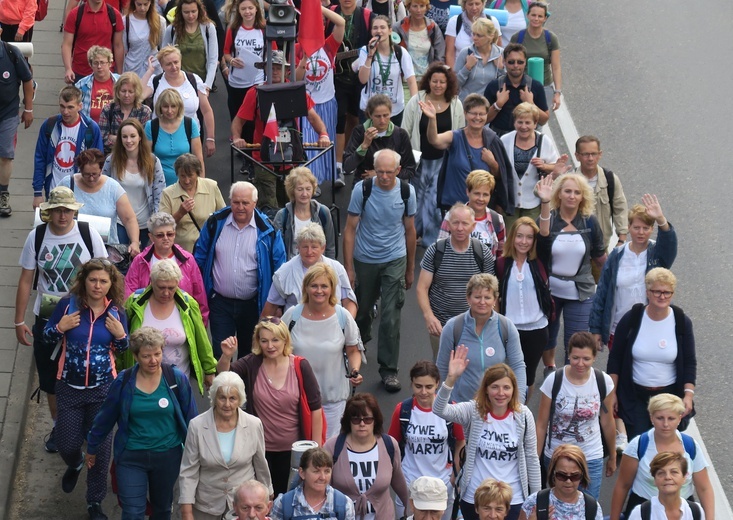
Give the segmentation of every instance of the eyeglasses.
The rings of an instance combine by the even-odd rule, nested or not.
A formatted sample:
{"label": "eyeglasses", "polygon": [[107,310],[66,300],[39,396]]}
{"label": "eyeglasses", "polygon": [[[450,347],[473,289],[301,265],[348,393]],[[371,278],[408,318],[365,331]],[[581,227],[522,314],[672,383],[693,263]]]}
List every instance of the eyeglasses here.
{"label": "eyeglasses", "polygon": [[366,417],[351,417],[350,421],[352,425],[358,425],[362,422],[366,425],[370,425],[374,423],[375,418],[372,416],[368,416]]}
{"label": "eyeglasses", "polygon": [[488,113],[486,112],[468,112],[466,113],[468,116],[477,117],[487,117]]}
{"label": "eyeglasses", "polygon": [[95,61],[91,63],[94,67],[98,67],[106,65],[110,65],[111,62],[109,61]]}
{"label": "eyeglasses", "polygon": [[578,153],[578,155],[584,158],[595,158],[600,156],[600,152],[586,152],[584,153]]}
{"label": "eyeglasses", "polygon": [[161,233],[163,232],[159,233],[155,233],[153,236],[158,239],[169,238],[173,238],[176,236],[174,232]]}
{"label": "eyeglasses", "polygon": [[281,319],[279,317],[271,316],[266,316],[268,317],[263,317],[260,319],[260,323],[264,322],[271,323],[275,325],[279,325],[281,323]]}
{"label": "eyeglasses", "polygon": [[93,178],[97,177],[101,175],[101,171],[99,172],[86,172],[88,173],[82,172],[81,174],[82,178],[86,178],[85,179],[89,178]]}
{"label": "eyeglasses", "polygon": [[674,291],[667,291],[655,290],[649,289],[649,291],[654,297],[666,299],[671,297],[674,293]]}
{"label": "eyeglasses", "polygon": [[567,481],[578,482],[582,479],[582,474],[580,473],[567,474],[567,473],[555,471],[554,475],[556,480]]}
{"label": "eyeglasses", "polygon": [[397,171],[397,169],[393,170],[375,170],[375,174],[378,175],[388,175],[395,174]]}
{"label": "eyeglasses", "polygon": [[527,62],[523,60],[507,60],[507,62],[506,63],[510,65],[523,65]]}

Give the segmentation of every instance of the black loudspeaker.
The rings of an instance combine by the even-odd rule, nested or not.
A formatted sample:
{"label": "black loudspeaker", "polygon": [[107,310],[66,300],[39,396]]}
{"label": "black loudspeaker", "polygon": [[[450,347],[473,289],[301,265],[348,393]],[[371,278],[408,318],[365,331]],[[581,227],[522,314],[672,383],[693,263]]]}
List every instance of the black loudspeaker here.
{"label": "black loudspeaker", "polygon": [[[308,112],[306,98],[306,83],[303,81],[289,83],[265,84],[257,85],[257,97],[261,121],[266,122],[269,116],[271,106],[275,103],[276,114],[278,121],[288,120],[306,116]],[[279,67],[282,65],[273,64],[273,67]]]}

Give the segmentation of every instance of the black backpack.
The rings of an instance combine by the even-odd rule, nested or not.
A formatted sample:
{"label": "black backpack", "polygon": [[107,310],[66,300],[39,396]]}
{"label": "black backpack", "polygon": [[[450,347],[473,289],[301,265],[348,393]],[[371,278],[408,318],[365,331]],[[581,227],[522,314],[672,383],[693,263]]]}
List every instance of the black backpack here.
{"label": "black backpack", "polygon": [[[402,179],[399,179],[400,185],[400,193],[404,208],[404,216],[408,217],[408,203],[410,195],[410,187],[408,183]],[[373,178],[366,178],[362,183],[362,215],[365,210],[367,201],[372,193],[373,183]]]}
{"label": "black backpack", "polygon": [[[151,147],[154,152],[159,133],[160,127],[160,121],[157,117],[151,121],[151,134],[152,140]],[[187,139],[189,143],[189,153],[191,150],[192,126],[192,119],[186,116],[184,116],[183,120],[184,128]]]}
{"label": "black backpack", "polygon": [[[476,264],[481,273],[485,272],[484,267],[483,245],[481,241],[472,237],[471,240],[473,256]],[[446,249],[447,239],[441,239],[436,242],[435,252],[433,259],[433,274],[437,273],[439,268],[442,263],[443,257]]]}
{"label": "black backpack", "polygon": [[[401,454],[404,458],[404,453],[407,435],[407,428],[410,422],[413,405],[413,396],[402,401],[400,405],[400,410],[399,417],[402,439],[399,443]],[[448,461],[452,463],[456,442],[454,431],[454,423],[450,421],[446,421],[448,435],[447,440],[449,448]]]}
{"label": "black backpack", "polygon": [[[651,501],[648,500],[640,505],[641,520],[651,520]],[[701,516],[700,505],[693,501],[687,500],[689,506],[694,520],[701,520]]]}
{"label": "black backpack", "polygon": [[[537,493],[536,504],[537,520],[549,520],[549,501],[550,489],[548,488],[542,490]],[[583,493],[585,504],[585,520],[595,520],[598,509],[598,503],[592,496],[584,492]]]}

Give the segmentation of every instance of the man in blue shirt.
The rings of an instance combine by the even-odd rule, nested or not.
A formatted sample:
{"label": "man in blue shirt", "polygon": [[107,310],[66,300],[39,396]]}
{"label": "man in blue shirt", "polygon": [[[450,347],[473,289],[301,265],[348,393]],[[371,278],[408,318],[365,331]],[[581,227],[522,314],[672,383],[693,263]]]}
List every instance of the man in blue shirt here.
{"label": "man in blue shirt", "polygon": [[378,337],[378,355],[379,371],[387,392],[397,392],[402,388],[397,377],[400,340],[401,309],[404,304],[405,290],[410,288],[414,279],[416,236],[414,217],[416,210],[416,198],[414,189],[404,181],[396,179],[400,169],[400,155],[392,150],[384,149],[374,153],[374,177],[366,179],[355,186],[350,201],[343,243],[345,267],[359,303],[356,319],[364,344],[371,340],[371,330],[374,317],[372,309],[381,294],[381,316]]}

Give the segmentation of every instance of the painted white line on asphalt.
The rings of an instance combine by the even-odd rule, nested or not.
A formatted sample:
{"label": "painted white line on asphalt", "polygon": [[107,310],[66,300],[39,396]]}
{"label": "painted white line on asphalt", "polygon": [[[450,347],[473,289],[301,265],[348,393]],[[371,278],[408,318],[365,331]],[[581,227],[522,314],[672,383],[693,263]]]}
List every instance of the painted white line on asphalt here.
{"label": "painted white line on asphalt", "polygon": [[[692,419],[686,433],[694,438],[702,449],[704,455],[709,464],[708,473],[715,497],[715,504],[716,518],[733,519],[733,510],[724,490],[707,449],[694,419]],[[561,93],[561,105],[559,109],[554,112],[564,140],[568,148],[572,153],[575,143],[579,137],[579,134],[569,111],[566,100]],[[548,124],[542,131],[552,136]],[[577,169],[579,164],[571,152],[571,156]],[[611,242],[613,244],[617,243],[615,235]],[[553,137],[553,141],[558,142]]]}

